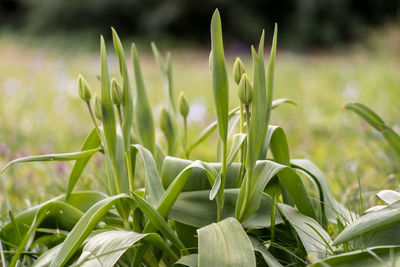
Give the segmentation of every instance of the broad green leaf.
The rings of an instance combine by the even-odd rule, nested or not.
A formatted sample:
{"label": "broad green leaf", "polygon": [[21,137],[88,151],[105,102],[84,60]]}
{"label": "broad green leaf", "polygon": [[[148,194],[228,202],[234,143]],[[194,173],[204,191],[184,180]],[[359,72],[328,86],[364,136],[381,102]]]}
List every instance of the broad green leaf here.
{"label": "broad green leaf", "polygon": [[299,237],[308,254],[308,258],[314,261],[326,258],[327,256],[332,255],[332,250],[330,246],[331,240],[328,234],[317,221],[301,213],[292,207],[285,204],[280,204],[279,207],[281,211],[286,218],[295,230]]}
{"label": "broad green leaf", "polygon": [[329,185],[327,179],[320,169],[316,165],[310,161],[306,159],[295,159],[291,161],[292,167],[304,174],[315,184],[318,190],[320,197],[321,208],[323,213],[331,223],[336,223],[339,218],[342,222],[347,224],[353,220],[351,219],[357,216],[349,211],[338,202],[334,198],[330,190]]}
{"label": "broad green leaf", "polygon": [[61,248],[62,244],[60,244],[46,251],[42,254],[41,254],[39,258],[36,259],[32,266],[33,267],[46,267],[50,266],[51,262],[59,252],[59,251]]}
{"label": "broad green leaf", "polygon": [[148,97],[146,92],[145,85],[143,79],[140,65],[139,58],[135,44],[132,44],[132,53],[134,70],[136,85],[136,95],[134,109],[134,117],[138,136],[143,146],[147,148],[154,156],[156,152],[155,135],[155,129],[152,112]]}
{"label": "broad green leaf", "polygon": [[[227,168],[229,168],[233,162],[239,150],[243,145],[246,138],[246,134],[238,134],[234,135],[233,140],[230,151],[227,158]],[[221,182],[221,173],[219,173],[215,182],[210,192],[210,200],[214,199],[218,192]]]}
{"label": "broad green leaf", "polygon": [[43,221],[45,219],[49,219],[49,221],[55,224],[60,229],[71,229],[79,220],[82,216],[83,212],[66,203],[57,201],[47,203],[38,209],[31,225],[29,229],[25,234],[19,245],[17,250],[10,263],[10,267],[13,267],[17,265],[19,258],[24,250],[28,250],[31,244],[33,235],[34,235],[36,230]]}
{"label": "broad green leaf", "polygon": [[198,265],[198,254],[189,254],[191,255],[187,255],[179,259],[179,260],[174,264],[179,266],[181,265],[191,267],[197,267]]}
{"label": "broad green leaf", "polygon": [[136,202],[136,203],[141,210],[146,216],[149,220],[151,224],[155,227],[167,238],[179,249],[184,252],[185,248],[185,247],[176,234],[171,228],[161,215],[153,208],[142,198],[136,194],[134,193],[133,192],[132,196]]}
{"label": "broad green leaf", "polygon": [[[162,218],[166,218],[168,214],[175,202],[185,185],[187,181],[189,176],[193,169],[200,169],[205,171],[207,179],[209,180],[209,184],[213,184],[215,181],[216,172],[209,168],[203,163],[199,161],[196,161],[191,163],[183,169],[176,175],[174,179],[169,185],[164,195],[157,208],[157,212],[161,215]],[[138,266],[148,246],[141,246],[138,250],[135,257],[134,262],[134,266]],[[143,233],[153,232],[156,229],[150,224],[148,222],[143,231]],[[217,201],[221,201],[219,197],[217,197]]]}
{"label": "broad green leaf", "polygon": [[364,250],[359,250],[330,257],[322,261],[310,265],[310,267],[323,267],[330,266],[334,267],[338,266],[343,267],[360,267],[371,266],[375,267],[390,266],[398,266],[400,262],[400,246],[381,246],[379,247],[371,247]]}
{"label": "broad green leaf", "polygon": [[284,265],[281,265],[277,259],[268,251],[263,243],[254,237],[253,236],[249,236],[251,242],[254,250],[255,251],[259,252],[262,256],[267,264],[271,267],[281,267]]}
{"label": "broad green leaf", "polygon": [[156,164],[152,155],[149,150],[140,145],[131,145],[131,149],[135,150],[135,155],[138,151],[143,161],[145,172],[145,199],[154,207],[156,207],[161,199],[165,192],[159,175],[157,169]]}
{"label": "broad green leaf", "polygon": [[[165,188],[167,188],[177,176],[180,172],[188,166],[193,163],[193,161],[172,157],[166,157],[163,165],[162,176],[162,182]],[[186,183],[182,191],[191,191],[211,189],[209,178],[202,168],[194,168],[190,174]],[[240,165],[239,163],[232,163],[230,167],[227,169],[227,173],[226,188],[232,188],[236,187]],[[206,166],[209,170],[211,169],[216,170],[212,172],[218,174],[221,168],[221,163],[208,163],[202,162],[202,165]]]}
{"label": "broad green leaf", "polygon": [[338,245],[342,243],[359,237],[364,234],[381,229],[397,222],[400,222],[400,214],[399,210],[400,206],[400,201],[397,201],[384,208],[375,212],[369,213],[359,218],[346,227],[336,238],[333,243],[334,245]]}
{"label": "broad green leaf", "polygon": [[253,171],[253,178],[250,184],[247,199],[245,197],[247,188],[245,183],[242,184],[238,198],[238,201],[236,207],[235,215],[240,221],[245,222],[248,217],[257,209],[260,201],[261,195],[269,181],[277,174],[279,181],[290,196],[299,210],[304,214],[313,218],[316,218],[315,210],[309,198],[299,175],[292,168],[272,161],[265,160],[263,161],[258,161]]}
{"label": "broad green leaf", "polygon": [[[175,203],[168,215],[168,218],[197,228],[203,227],[217,221],[217,206],[215,201],[209,200],[208,196],[209,192],[208,190],[202,190],[200,191],[193,191],[181,193]],[[272,204],[270,200],[266,198],[261,198],[259,208],[251,215],[247,221],[243,223],[243,226],[248,229],[258,229],[271,227],[271,212]],[[238,193],[239,195],[239,189],[224,189],[225,201],[222,216],[224,218],[233,217],[235,213],[235,209]],[[279,214],[276,214],[275,223],[280,224],[282,220]]]}
{"label": "broad green leaf", "polygon": [[390,190],[381,190],[376,196],[386,203],[389,204],[391,204],[395,202],[400,200],[400,193],[396,191]]}
{"label": "broad green leaf", "polygon": [[77,265],[82,267],[97,266],[114,266],[118,260],[126,251],[129,248],[139,241],[144,240],[154,245],[163,251],[165,251],[171,257],[177,260],[177,256],[175,254],[168,246],[162,238],[156,233],[143,234],[122,230],[111,230],[109,231],[105,231],[90,237],[83,247],[82,252],[76,263]]}
{"label": "broad green leaf", "polygon": [[51,263],[50,267],[59,267],[64,266],[75,253],[79,248],[83,242],[86,238],[96,226],[103,217],[112,207],[116,201],[124,198],[126,199],[130,199],[129,195],[123,194],[113,196],[100,201],[93,205],[80,219],[62,244],[61,248],[57,255]]}
{"label": "broad green leaf", "polygon": [[[68,186],[66,194],[67,194],[67,198],[69,197],[77,181],[81,175],[84,169],[89,161],[91,157],[92,156],[87,156],[89,157],[79,159],[76,161],[74,166],[71,172],[68,182]],[[84,142],[82,146],[81,151],[84,151],[97,148],[101,145],[101,140],[99,135],[96,129],[93,129]]]}
{"label": "broad green leaf", "polygon": [[315,164],[310,161],[306,159],[295,159],[291,161],[293,168],[301,171],[317,185],[319,193],[321,206],[323,214],[324,214],[330,223],[336,223],[338,218],[345,225],[353,221],[357,217],[354,213],[350,211],[337,201],[333,196],[331,191],[329,187],[328,181],[323,173]]}
{"label": "broad green leaf", "polygon": [[214,13],[211,22],[211,66],[212,84],[212,88],[215,110],[216,109],[218,134],[221,141],[226,143],[227,137],[228,122],[229,102],[229,88],[226,68],[224,54],[221,22],[220,15],[218,9]]}
{"label": "broad green leaf", "polygon": [[83,159],[91,156],[95,153],[101,151],[101,148],[97,148],[95,149],[91,149],[89,150],[70,153],[50,154],[34,156],[30,156],[16,159],[8,163],[0,172],[0,174],[4,173],[9,167],[17,163],[31,162],[50,161],[69,161]]}
{"label": "broad green leaf", "polygon": [[252,245],[249,238],[239,222],[233,218],[227,218],[218,223],[214,223],[199,229],[198,228],[199,242],[199,250],[198,259],[199,267],[219,266],[220,267],[227,266],[231,267],[236,266],[256,266],[255,256]]}

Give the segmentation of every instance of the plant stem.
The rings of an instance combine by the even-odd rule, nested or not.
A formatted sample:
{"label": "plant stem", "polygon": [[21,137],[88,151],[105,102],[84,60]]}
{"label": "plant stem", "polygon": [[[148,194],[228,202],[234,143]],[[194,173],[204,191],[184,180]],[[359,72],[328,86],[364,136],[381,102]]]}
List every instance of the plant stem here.
{"label": "plant stem", "polygon": [[222,214],[224,203],[224,193],[225,181],[227,162],[227,142],[225,141],[223,142],[222,143],[222,158],[221,177],[221,184],[219,190],[220,194],[222,194],[222,203],[218,206],[217,213],[217,221],[220,221],[222,218]]}
{"label": "plant stem", "polygon": [[187,118],[185,118],[183,119],[184,125],[184,129],[183,144],[185,156],[188,160],[189,156],[187,149]]}
{"label": "plant stem", "polygon": [[99,128],[97,121],[95,117],[91,106],[89,101],[86,102],[91,118],[93,123],[94,123],[95,127],[100,139],[102,138]]}
{"label": "plant stem", "polygon": [[[245,193],[244,200],[242,208],[240,211],[238,220],[239,218],[240,222],[243,218],[242,217],[245,209],[252,194],[252,192],[250,192],[250,180],[252,179],[253,171],[254,166],[247,166],[248,164],[247,159],[249,156],[250,151],[251,150],[247,149],[245,163],[246,161],[246,177],[244,181],[245,181]],[[250,114],[249,105],[245,105],[246,119],[246,127],[247,133],[249,133],[250,125]]]}
{"label": "plant stem", "polygon": [[[244,146],[242,146],[240,150],[240,154],[239,156],[241,165],[240,165],[238,181],[237,182],[237,186],[239,187],[241,186],[244,174],[244,170],[245,152]],[[240,133],[244,133],[245,132],[244,125],[244,120],[243,104],[240,104]]]}

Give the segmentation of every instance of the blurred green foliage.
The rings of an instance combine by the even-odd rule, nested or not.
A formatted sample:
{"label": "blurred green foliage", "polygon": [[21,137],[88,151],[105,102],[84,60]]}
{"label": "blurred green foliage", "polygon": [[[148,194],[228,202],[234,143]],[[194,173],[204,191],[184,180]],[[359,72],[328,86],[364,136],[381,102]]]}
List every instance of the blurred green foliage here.
{"label": "blurred green foliage", "polygon": [[27,30],[35,33],[48,34],[63,31],[92,30],[97,33],[108,31],[110,26],[114,26],[123,35],[136,35],[157,36],[158,41],[162,35],[185,40],[189,40],[208,45],[208,35],[209,15],[217,6],[221,11],[224,27],[225,38],[233,42],[238,39],[248,42],[257,39],[260,27],[265,27],[268,33],[272,33],[272,26],[275,21],[280,25],[280,44],[287,48],[296,49],[319,47],[332,47],[351,40],[362,38],[365,29],[370,26],[379,25],[389,20],[395,19],[399,12],[400,0],[301,0],[283,0],[279,1],[263,0],[232,1],[222,0],[211,0],[195,1],[173,0],[166,1],[156,0],[79,0],[45,0],[41,1],[33,0],[1,0],[0,5],[0,22],[3,27],[8,26],[14,29]]}

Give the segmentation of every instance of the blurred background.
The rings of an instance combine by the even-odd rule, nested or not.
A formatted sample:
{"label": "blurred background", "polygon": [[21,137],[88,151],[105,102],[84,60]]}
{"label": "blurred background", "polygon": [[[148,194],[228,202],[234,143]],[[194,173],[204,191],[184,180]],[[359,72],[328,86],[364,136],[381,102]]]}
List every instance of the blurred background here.
{"label": "blurred background", "polygon": [[[211,94],[208,60],[209,48],[209,24],[213,10],[218,7],[221,12],[229,78],[235,56],[240,56],[250,70],[250,44],[257,44],[262,29],[266,29],[266,47],[270,44],[274,22],[279,24],[277,63],[275,75],[275,98],[284,97],[295,101],[297,106],[283,106],[273,112],[272,123],[280,125],[285,129],[293,158],[310,158],[326,173],[335,192],[344,199],[357,196],[359,178],[366,196],[372,196],[376,189],[397,187],[400,180],[399,163],[380,135],[350,112],[342,110],[342,105],[350,101],[361,101],[376,110],[395,131],[400,132],[400,0],[286,0],[278,1],[256,0],[239,1],[215,0],[191,1],[129,0],[0,0],[0,166],[15,158],[28,155],[77,151],[92,126],[84,105],[77,95],[76,77],[82,73],[95,91],[99,92],[99,83],[96,77],[100,69],[98,50],[99,35],[103,34],[108,44],[110,72],[117,76],[117,59],[112,47],[110,25],[118,31],[130,60],[129,45],[135,41],[138,46],[146,84],[156,121],[161,104],[165,104],[159,69],[150,51],[150,41],[155,40],[163,54],[171,50],[174,70],[175,92],[184,91],[191,104],[189,131],[189,140],[193,141],[200,130],[215,119]],[[13,205],[25,206],[64,192],[72,165],[68,163],[35,163],[15,166],[2,176],[3,190],[7,190]],[[99,172],[100,159],[94,158],[77,186],[82,189],[104,186],[103,173]],[[194,151],[192,158],[215,161],[216,135],[204,146]],[[230,91],[232,108],[238,104],[236,85],[231,81]]]}

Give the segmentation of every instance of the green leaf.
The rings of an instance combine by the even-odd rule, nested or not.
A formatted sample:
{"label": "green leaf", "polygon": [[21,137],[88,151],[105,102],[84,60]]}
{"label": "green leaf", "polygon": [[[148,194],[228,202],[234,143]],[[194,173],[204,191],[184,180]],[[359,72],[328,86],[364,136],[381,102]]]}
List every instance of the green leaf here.
{"label": "green leaf", "polygon": [[[162,174],[162,182],[165,189],[171,184],[181,171],[191,164],[193,163],[193,161],[172,157],[166,157],[163,165]],[[183,192],[187,191],[191,191],[211,189],[209,177],[208,177],[206,172],[201,168],[194,168],[190,174],[187,181],[184,186],[182,190]],[[232,188],[236,187],[240,165],[239,163],[232,163],[230,167],[227,170],[227,177],[229,177],[226,182],[226,188]],[[216,177],[220,171],[221,167],[221,163],[209,163],[201,162],[202,166],[206,166],[207,170],[212,170]]]}
{"label": "green leaf", "polygon": [[[15,223],[18,227],[21,235],[25,235],[33,221],[39,209],[48,204],[54,202],[65,202],[70,205],[78,209],[83,212],[85,212],[93,205],[97,202],[107,197],[108,196],[100,192],[88,191],[83,191],[79,192],[73,192],[67,200],[64,194],[41,204],[30,208],[18,214],[15,218]],[[14,224],[10,222],[4,226],[1,230],[0,235],[1,239],[6,241],[18,247],[18,235],[15,228]]]}
{"label": "green leaf", "polygon": [[213,15],[211,22],[211,63],[212,87],[213,96],[216,113],[217,117],[218,133],[219,137],[222,142],[226,142],[227,136],[228,123],[229,101],[229,91],[227,74],[225,62],[223,45],[222,30],[220,15],[218,9],[216,9]]}
{"label": "green leaf", "polygon": [[385,139],[400,158],[400,136],[391,128],[387,126],[384,122],[376,113],[366,106],[360,103],[350,103],[345,105],[345,108],[353,111],[360,116],[373,127],[377,130],[380,131]]}
{"label": "green leaf", "polygon": [[106,49],[104,41],[103,36],[101,36],[101,90],[102,112],[103,132],[104,134],[106,155],[109,157],[110,161],[114,164],[116,156],[116,150],[117,150],[115,145],[117,141],[116,127],[115,114],[113,103],[111,98],[110,89],[110,83],[108,70]]}
{"label": "green leaf", "polygon": [[307,252],[309,258],[313,260],[313,261],[323,259],[328,256],[332,255],[332,250],[330,246],[331,241],[330,237],[327,232],[323,229],[319,223],[313,219],[301,213],[292,207],[284,204],[279,205],[280,210],[295,230]]}
{"label": "green leaf", "polygon": [[382,130],[382,125],[386,124],[385,123],[381,117],[368,107],[366,105],[359,103],[349,103],[344,106],[347,110],[351,110],[360,116],[365,120],[372,126],[379,131]]}
{"label": "green leaf", "polygon": [[135,44],[132,44],[132,53],[134,70],[136,85],[136,94],[134,110],[134,116],[136,127],[137,133],[143,146],[147,148],[154,156],[156,151],[155,136],[155,129],[153,117],[152,112],[146,91],[143,79],[137,51]]}
{"label": "green leaf", "polygon": [[[189,154],[194,148],[195,148],[209,137],[217,128],[217,121],[214,121],[214,122],[208,125],[199,135],[196,139],[190,146],[188,149]],[[281,98],[281,99],[274,100],[272,103],[272,109],[274,109],[278,107],[283,104],[287,103],[295,105],[297,104],[292,100],[288,99]],[[236,115],[239,115],[240,107],[236,107],[229,112],[228,117],[230,118]]]}
{"label": "green leaf", "polygon": [[123,47],[119,38],[114,28],[112,28],[113,40],[115,49],[118,56],[119,62],[120,72],[122,77],[123,83],[123,98],[122,105],[123,111],[122,134],[124,142],[125,152],[129,153],[130,138],[133,119],[133,103],[131,90],[130,85],[128,72]]}
{"label": "green leaf", "polygon": [[[68,199],[76,183],[90,159],[92,155],[88,156],[89,157],[79,159],[76,161],[74,166],[71,172],[68,182],[68,186],[66,194],[67,194],[67,199]],[[98,148],[101,144],[101,140],[96,129],[93,129],[85,140],[82,146],[81,151],[83,151]]]}
{"label": "green leaf", "polygon": [[66,203],[57,201],[53,201],[46,204],[39,208],[29,229],[25,234],[14,255],[9,266],[13,267],[17,265],[19,258],[24,250],[28,250],[30,246],[35,232],[43,220],[47,218],[61,229],[70,229],[76,224],[83,214],[81,211]]}
{"label": "green leaf", "polygon": [[[203,227],[217,221],[217,206],[215,201],[209,200],[208,196],[209,192],[207,189],[198,191],[182,192],[179,196],[168,215],[168,218],[197,228]],[[270,200],[266,198],[261,198],[259,208],[251,215],[247,221],[243,223],[244,228],[255,229],[267,228],[271,226],[271,214],[272,204]],[[235,213],[235,209],[238,193],[239,195],[239,189],[224,189],[225,203],[223,208],[222,217],[223,218],[233,217]],[[282,220],[279,214],[276,214],[275,223],[280,224]]]}
{"label": "green leaf", "polygon": [[165,192],[165,191],[161,182],[161,179],[158,173],[157,169],[156,164],[152,155],[149,150],[140,145],[131,145],[131,149],[135,149],[134,153],[139,152],[143,162],[145,171],[145,198],[154,208],[158,205]]}
{"label": "green leaf", "polygon": [[342,243],[359,237],[364,234],[381,229],[395,223],[400,221],[400,215],[399,211],[400,205],[400,201],[396,201],[386,207],[375,212],[369,213],[359,218],[346,227],[336,238],[333,243],[334,245],[338,245]]}
{"label": "green leaf", "polygon": [[[176,109],[176,104],[174,90],[172,77],[172,73],[171,56],[169,52],[167,55],[167,62],[166,67],[164,64],[158,49],[154,42],[152,42],[151,45],[152,50],[155,58],[160,68],[161,73],[162,75],[163,85],[167,93],[168,101],[168,106],[169,110],[171,110],[171,108],[174,113],[176,113],[177,107]],[[174,119],[176,120],[175,114],[174,115]]]}
{"label": "green leaf", "polygon": [[[264,43],[264,32],[263,30],[259,45],[259,54],[256,53],[253,47],[252,48],[254,76],[253,87],[253,99],[251,103],[251,116],[248,134],[246,165],[246,169],[251,174],[252,170],[255,166],[260,151],[263,146],[266,137],[267,127],[266,120],[267,122],[267,114],[269,107],[265,107],[267,102],[266,81],[264,59],[263,53]],[[248,179],[253,179],[252,175],[248,175]]]}
{"label": "green leaf", "polygon": [[316,184],[319,192],[321,206],[323,214],[331,223],[336,223],[338,219],[345,225],[353,221],[357,216],[346,208],[336,200],[333,196],[329,186],[328,180],[319,168],[315,164],[310,161],[306,159],[295,159],[291,161],[293,168],[301,171]]}
{"label": "green leaf", "polygon": [[348,267],[383,266],[397,266],[400,262],[400,246],[380,246],[378,247],[371,247],[363,250],[359,250],[330,257],[322,261],[310,265],[310,267],[324,267],[329,266]]}
{"label": "green leaf", "polygon": [[175,264],[176,265],[181,265],[191,267],[197,267],[198,265],[198,254],[189,254],[191,255],[187,255],[179,259]]}
{"label": "green leaf", "polygon": [[298,209],[304,214],[313,218],[316,218],[315,210],[307,194],[303,184],[301,178],[292,168],[272,161],[265,160],[263,161],[258,161],[254,169],[252,182],[249,187],[248,197],[246,200],[245,195],[247,190],[245,182],[242,184],[238,198],[235,214],[236,218],[243,222],[257,209],[260,201],[261,195],[269,181],[276,175],[277,175],[280,182],[293,200]]}
{"label": "green leaf", "polygon": [[179,249],[182,250],[180,251],[185,250],[185,246],[183,244],[179,239],[176,234],[171,228],[164,220],[162,216],[154,209],[142,198],[136,194],[134,192],[132,195],[138,206],[141,210],[146,216],[154,227],[155,227],[167,238]]}
{"label": "green leaf", "polygon": [[400,193],[396,191],[390,190],[381,190],[376,196],[388,204],[391,204],[395,202],[400,200]]}
{"label": "green leaf", "polygon": [[152,244],[163,251],[165,251],[171,257],[177,261],[177,257],[175,254],[168,246],[162,238],[157,233],[143,234],[122,230],[111,230],[109,231],[104,231],[89,238],[83,248],[80,256],[76,263],[77,265],[82,267],[95,266],[114,266],[118,260],[126,251],[129,248],[139,241],[143,240]]}
{"label": "green leaf", "polygon": [[100,201],[93,205],[81,218],[76,224],[67,237],[63,243],[61,248],[52,262],[50,267],[59,267],[64,266],[75,253],[79,248],[88,235],[89,235],[103,217],[114,204],[117,200],[125,198],[126,199],[130,199],[129,195],[123,194],[113,196]]}
{"label": "green leaf", "polygon": [[70,153],[50,154],[34,156],[30,156],[17,159],[14,160],[8,163],[0,172],[0,174],[4,173],[9,167],[17,163],[31,162],[50,161],[69,161],[82,159],[86,159],[86,158],[91,156],[95,153],[101,151],[101,148],[97,148],[95,149],[91,149],[89,150]]}
{"label": "green leaf", "polygon": [[254,250],[260,253],[264,259],[268,266],[273,267],[283,267],[275,257],[268,251],[263,243],[254,237],[253,236],[249,236],[251,242]]}
{"label": "green leaf", "polygon": [[[246,138],[246,134],[238,134],[234,135],[233,140],[230,151],[227,158],[227,168],[229,168],[233,162],[239,150],[243,145]],[[214,199],[217,194],[220,187],[221,181],[221,173],[219,173],[215,182],[210,192],[210,200]]]}
{"label": "green leaf", "polygon": [[[276,55],[277,37],[278,30],[278,26],[275,22],[275,25],[273,39],[270,54],[268,67],[267,72],[267,109],[266,128],[264,134],[265,135],[267,131],[268,126],[271,114],[272,108],[273,91],[274,85],[275,60]],[[263,57],[262,53],[260,56],[260,50],[259,53],[259,57]]]}
{"label": "green leaf", "polygon": [[218,223],[214,223],[205,227],[198,229],[199,241],[199,255],[198,257],[199,267],[214,266],[221,266],[219,267],[228,266],[256,266],[255,256],[252,245],[249,238],[239,222],[233,218],[227,218]]}

